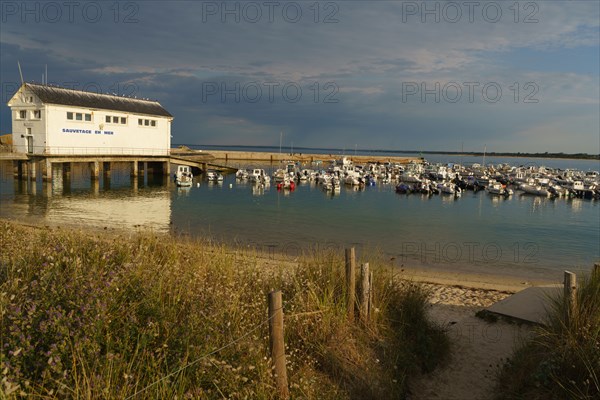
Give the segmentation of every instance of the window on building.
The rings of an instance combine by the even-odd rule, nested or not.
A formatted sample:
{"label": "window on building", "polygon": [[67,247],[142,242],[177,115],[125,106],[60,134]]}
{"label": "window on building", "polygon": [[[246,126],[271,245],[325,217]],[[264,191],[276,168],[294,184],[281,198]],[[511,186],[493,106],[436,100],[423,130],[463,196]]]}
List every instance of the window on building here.
{"label": "window on building", "polygon": [[111,116],[108,116],[108,114],[105,118],[105,122],[108,123],[112,122],[111,121]]}
{"label": "window on building", "polygon": [[126,124],[127,122],[127,118],[125,117],[121,117],[121,124]]}
{"label": "window on building", "polygon": [[73,120],[73,112],[67,112],[67,119],[69,120]]}
{"label": "window on building", "polygon": [[156,126],[156,121],[155,120],[151,120],[151,126],[154,127]]}
{"label": "window on building", "polygon": [[26,110],[20,110],[18,114],[20,120],[21,119],[26,119]]}
{"label": "window on building", "polygon": [[83,116],[82,113],[76,113],[75,115],[75,119],[78,121],[82,121],[83,120]]}
{"label": "window on building", "polygon": [[92,121],[91,114],[86,114],[88,113],[84,114],[85,120],[85,121],[90,122]]}
{"label": "window on building", "polygon": [[41,117],[41,110],[34,110],[32,113],[34,119],[40,119]]}
{"label": "window on building", "polygon": [[112,117],[112,122],[114,123],[118,123],[119,121],[119,117],[115,116]]}
{"label": "window on building", "polygon": [[138,125],[141,126],[143,125],[143,119],[138,119]]}
{"label": "window on building", "polygon": [[150,121],[146,119],[144,122],[145,127],[146,126],[149,126],[149,123]]}

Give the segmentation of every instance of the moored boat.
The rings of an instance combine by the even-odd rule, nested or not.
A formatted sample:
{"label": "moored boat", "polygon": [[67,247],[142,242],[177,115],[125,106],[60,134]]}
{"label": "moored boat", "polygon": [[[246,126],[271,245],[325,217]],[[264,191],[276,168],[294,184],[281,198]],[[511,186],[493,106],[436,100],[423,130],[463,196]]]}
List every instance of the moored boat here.
{"label": "moored boat", "polygon": [[175,181],[177,186],[182,187],[191,187],[193,183],[193,175],[190,166],[179,165],[175,174]]}

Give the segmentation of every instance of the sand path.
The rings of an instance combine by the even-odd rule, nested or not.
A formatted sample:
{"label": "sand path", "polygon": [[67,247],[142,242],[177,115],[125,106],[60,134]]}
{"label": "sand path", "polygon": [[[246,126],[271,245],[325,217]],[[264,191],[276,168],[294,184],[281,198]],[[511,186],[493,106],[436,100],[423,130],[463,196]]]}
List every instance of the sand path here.
{"label": "sand path", "polygon": [[412,382],[410,400],[442,399],[447,400],[484,400],[493,398],[496,372],[511,354],[515,344],[530,334],[531,327],[527,325],[517,325],[500,320],[496,322],[489,323],[475,316],[476,312],[510,295],[509,293],[485,289],[474,289],[432,284],[426,284],[432,291],[430,314],[432,319],[443,326],[447,326],[452,343],[452,356],[448,364],[429,375],[422,375]]}

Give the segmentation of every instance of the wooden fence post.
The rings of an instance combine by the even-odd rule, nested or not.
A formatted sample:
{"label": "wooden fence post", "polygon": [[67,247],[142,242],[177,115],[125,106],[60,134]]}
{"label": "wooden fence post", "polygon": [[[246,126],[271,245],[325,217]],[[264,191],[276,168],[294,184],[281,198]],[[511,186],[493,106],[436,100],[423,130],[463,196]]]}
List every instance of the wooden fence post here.
{"label": "wooden fence post", "polygon": [[361,265],[361,272],[360,295],[360,304],[359,311],[360,317],[363,322],[368,322],[369,302],[369,294],[370,290],[369,283],[369,263],[365,263]]}
{"label": "wooden fence post", "polygon": [[564,290],[565,312],[565,322],[570,325],[571,321],[571,317],[574,316],[577,308],[577,287],[576,274],[568,271],[564,271]]}
{"label": "wooden fence post", "polygon": [[281,291],[271,291],[268,296],[270,345],[271,355],[274,367],[276,386],[279,398],[284,399],[289,399],[289,392],[287,379],[286,362],[284,340],[284,329],[283,314],[282,295]]}
{"label": "wooden fence post", "polygon": [[368,306],[368,316],[370,320],[373,310],[373,273],[372,270],[369,274],[369,287]]}
{"label": "wooden fence post", "polygon": [[355,298],[356,294],[355,293],[356,282],[355,281],[355,267],[356,263],[355,256],[355,247],[345,249],[345,260],[346,276],[347,298],[347,313],[349,320],[354,321],[354,310],[356,301]]}

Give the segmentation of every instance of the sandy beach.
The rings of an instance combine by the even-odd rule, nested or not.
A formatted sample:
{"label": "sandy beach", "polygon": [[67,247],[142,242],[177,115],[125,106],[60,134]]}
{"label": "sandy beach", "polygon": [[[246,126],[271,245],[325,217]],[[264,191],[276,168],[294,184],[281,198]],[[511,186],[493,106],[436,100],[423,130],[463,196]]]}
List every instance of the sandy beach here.
{"label": "sandy beach", "polygon": [[487,277],[484,281],[482,276],[433,272],[424,270],[405,271],[408,280],[421,282],[431,293],[429,315],[435,322],[447,328],[452,342],[451,347],[452,354],[449,363],[431,374],[423,375],[412,382],[410,399],[417,400],[441,399],[446,400],[482,400],[493,399],[496,375],[498,370],[512,354],[514,347],[531,333],[533,325],[516,323],[502,319],[495,322],[487,322],[477,317],[476,313],[532,284],[503,276]]}

